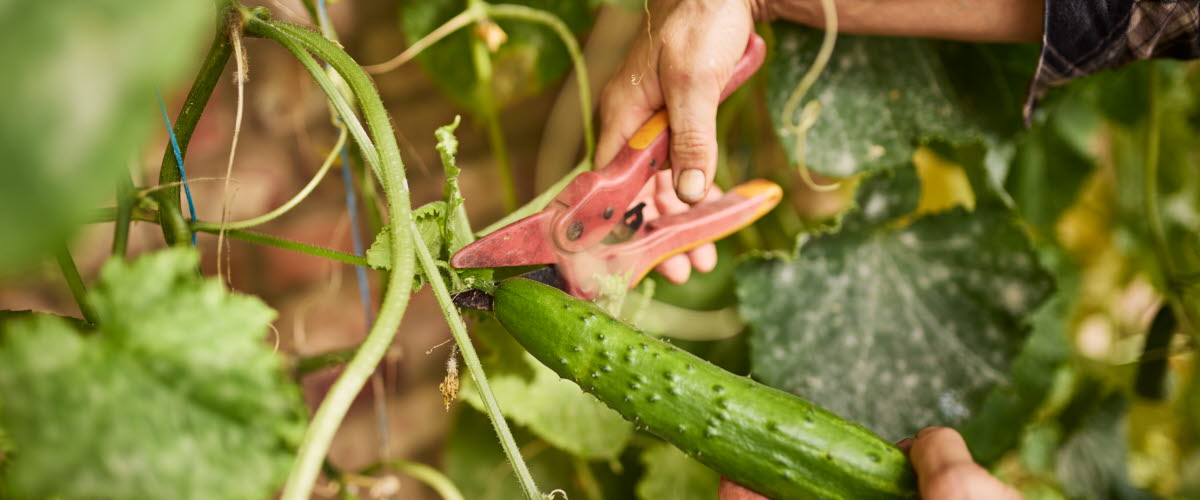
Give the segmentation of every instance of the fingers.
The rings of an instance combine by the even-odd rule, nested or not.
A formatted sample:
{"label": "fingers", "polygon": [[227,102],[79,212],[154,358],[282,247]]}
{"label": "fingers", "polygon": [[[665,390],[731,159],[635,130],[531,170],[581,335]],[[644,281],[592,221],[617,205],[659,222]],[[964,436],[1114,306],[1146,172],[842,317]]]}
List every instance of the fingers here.
{"label": "fingers", "polygon": [[659,47],[648,39],[639,38],[632,45],[624,60],[604,87],[599,101],[600,121],[600,134],[596,149],[595,168],[602,168],[612,160],[629,139],[663,104],[658,75]]}
{"label": "fingers", "polygon": [[[712,243],[703,245],[684,254],[672,256],[656,266],[655,270],[665,277],[670,283],[679,284],[686,282],[693,268],[700,272],[709,272],[715,267],[717,258],[716,248]],[[654,181],[655,186],[653,196],[654,214],[668,215],[684,212],[690,209],[689,205],[680,201],[671,184],[671,172],[663,171],[656,174]],[[710,190],[708,199],[714,199],[720,196],[719,190]],[[650,215],[649,209],[646,213]]]}
{"label": "fingers", "polygon": [[991,475],[982,467],[975,463],[961,435],[955,430],[945,427],[930,427],[921,431],[915,440],[910,441],[909,455],[918,478],[919,488],[922,498],[929,500],[972,500],[977,499],[1016,500],[1021,498],[1020,494]]}
{"label": "fingers", "polygon": [[752,17],[749,9],[744,2],[689,2],[685,9],[692,22],[664,25],[662,35],[663,42],[659,64],[659,75],[663,97],[668,113],[671,136],[670,162],[674,174],[674,185],[679,198],[686,203],[695,203],[703,199],[711,185],[717,159],[716,118],[721,93],[743,53],[752,31]]}
{"label": "fingers", "polygon": [[953,429],[945,427],[930,427],[922,430],[912,444],[910,451],[910,457],[919,478],[935,475],[941,471],[964,464],[975,464],[961,435]]}
{"label": "fingers", "polygon": [[730,481],[722,476],[718,490],[718,496],[719,500],[768,500],[768,499],[736,483]]}
{"label": "fingers", "polygon": [[694,203],[703,199],[710,187],[717,160],[716,115],[722,87],[733,66],[722,67],[703,54],[686,47],[674,45],[663,50],[661,75],[663,91],[671,131],[670,160],[674,176],[674,186],[679,199],[688,203]]}
{"label": "fingers", "polygon": [[[713,243],[709,243],[700,246],[688,252],[687,255],[692,267],[698,272],[705,273],[712,271],[715,267],[717,263],[717,249]],[[710,189],[704,201],[712,201],[721,197],[722,193],[720,189],[715,187]]]}

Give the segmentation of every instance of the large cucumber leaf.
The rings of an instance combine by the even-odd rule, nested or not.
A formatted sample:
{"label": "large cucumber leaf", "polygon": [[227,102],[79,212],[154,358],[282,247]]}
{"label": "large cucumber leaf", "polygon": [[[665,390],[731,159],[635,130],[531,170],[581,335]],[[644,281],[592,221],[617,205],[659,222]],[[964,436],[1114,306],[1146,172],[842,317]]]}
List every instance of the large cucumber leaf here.
{"label": "large cucumber leaf", "polygon": [[48,315],[30,315],[0,323],[0,425],[7,431],[13,449],[0,478],[0,496],[19,498],[263,498],[269,496],[284,477],[304,427],[305,413],[298,388],[286,377],[266,338],[274,312],[258,299],[229,293],[219,281],[197,277],[198,255],[193,249],[169,249],[128,263],[121,260],[108,261],[88,298],[99,317],[96,332],[81,332],[76,323]]}
{"label": "large cucumber leaf", "polygon": [[[815,99],[823,106],[819,119],[807,134],[803,153],[809,169],[838,178],[906,163],[920,143],[934,138],[954,143],[1009,135],[1021,127],[1020,111],[1025,90],[1038,58],[1035,46],[986,46],[913,39],[839,35],[829,64],[804,99]],[[768,67],[767,100],[772,120],[793,164],[799,160],[794,133],[785,122],[797,120],[796,116],[784,117],[785,103],[815,59],[823,32],[779,21],[772,25],[777,42],[775,56]]]}
{"label": "large cucumber leaf", "polygon": [[57,0],[45,2],[0,2],[0,59],[5,63],[5,77],[0,79],[0,95],[5,96],[4,112],[0,114],[0,156],[5,159],[0,171],[0,234],[6,235],[0,247],[0,272],[23,266],[62,241],[90,210],[115,190],[118,175],[135,163],[150,130],[162,130],[163,124],[156,105],[156,86],[170,90],[195,59],[215,14],[211,2],[188,0],[133,2],[125,0]]}
{"label": "large cucumber leaf", "polygon": [[1037,262],[1026,236],[1007,209],[990,199],[981,200],[972,213],[960,207],[907,222],[906,217],[918,207],[918,181],[913,168],[903,168],[870,178],[860,187],[856,210],[844,217],[840,231],[803,241],[793,258],[750,259],[738,271],[738,290],[741,312],[752,328],[751,353],[752,374],[772,386],[793,392],[862,424],[889,439],[899,439],[929,425],[958,425],[972,416],[991,387],[1008,381],[1009,365],[1025,338],[1023,318],[1049,294],[1053,282]]}

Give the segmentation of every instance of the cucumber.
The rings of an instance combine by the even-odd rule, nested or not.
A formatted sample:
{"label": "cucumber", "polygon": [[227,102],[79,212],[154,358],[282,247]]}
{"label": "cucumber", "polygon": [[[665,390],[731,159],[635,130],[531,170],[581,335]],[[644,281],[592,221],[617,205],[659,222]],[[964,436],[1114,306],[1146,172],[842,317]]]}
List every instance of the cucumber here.
{"label": "cucumber", "polygon": [[874,499],[915,498],[915,476],[904,452],[870,431],[798,397],[726,371],[669,344],[647,336],[605,313],[597,305],[528,279],[515,278],[500,282],[494,293],[493,309],[500,322],[532,355],[560,375],[573,381],[637,425],[644,427],[722,475],[775,500],[819,498]]}

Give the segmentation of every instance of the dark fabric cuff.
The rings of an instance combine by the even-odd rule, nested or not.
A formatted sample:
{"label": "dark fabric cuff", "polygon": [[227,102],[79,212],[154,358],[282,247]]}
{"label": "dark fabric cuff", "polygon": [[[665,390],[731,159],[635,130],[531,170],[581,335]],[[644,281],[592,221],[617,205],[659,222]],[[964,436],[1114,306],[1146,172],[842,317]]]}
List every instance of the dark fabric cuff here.
{"label": "dark fabric cuff", "polygon": [[1027,124],[1037,103],[1051,88],[1064,85],[1071,80],[1142,59],[1161,57],[1188,59],[1200,57],[1200,0],[1046,0],[1042,51],[1023,111]]}

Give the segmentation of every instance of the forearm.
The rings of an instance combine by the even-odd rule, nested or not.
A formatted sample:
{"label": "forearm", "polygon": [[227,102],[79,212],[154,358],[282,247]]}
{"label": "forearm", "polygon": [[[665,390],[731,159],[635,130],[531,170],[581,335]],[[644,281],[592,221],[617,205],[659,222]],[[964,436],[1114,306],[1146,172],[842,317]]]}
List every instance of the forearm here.
{"label": "forearm", "polygon": [[[1041,40],[1043,23],[1043,0],[833,0],[837,11],[838,30],[845,33],[929,38],[989,42],[1035,42]],[[762,21],[781,19],[816,27],[823,27],[825,23],[820,0],[749,0],[755,19]]]}

